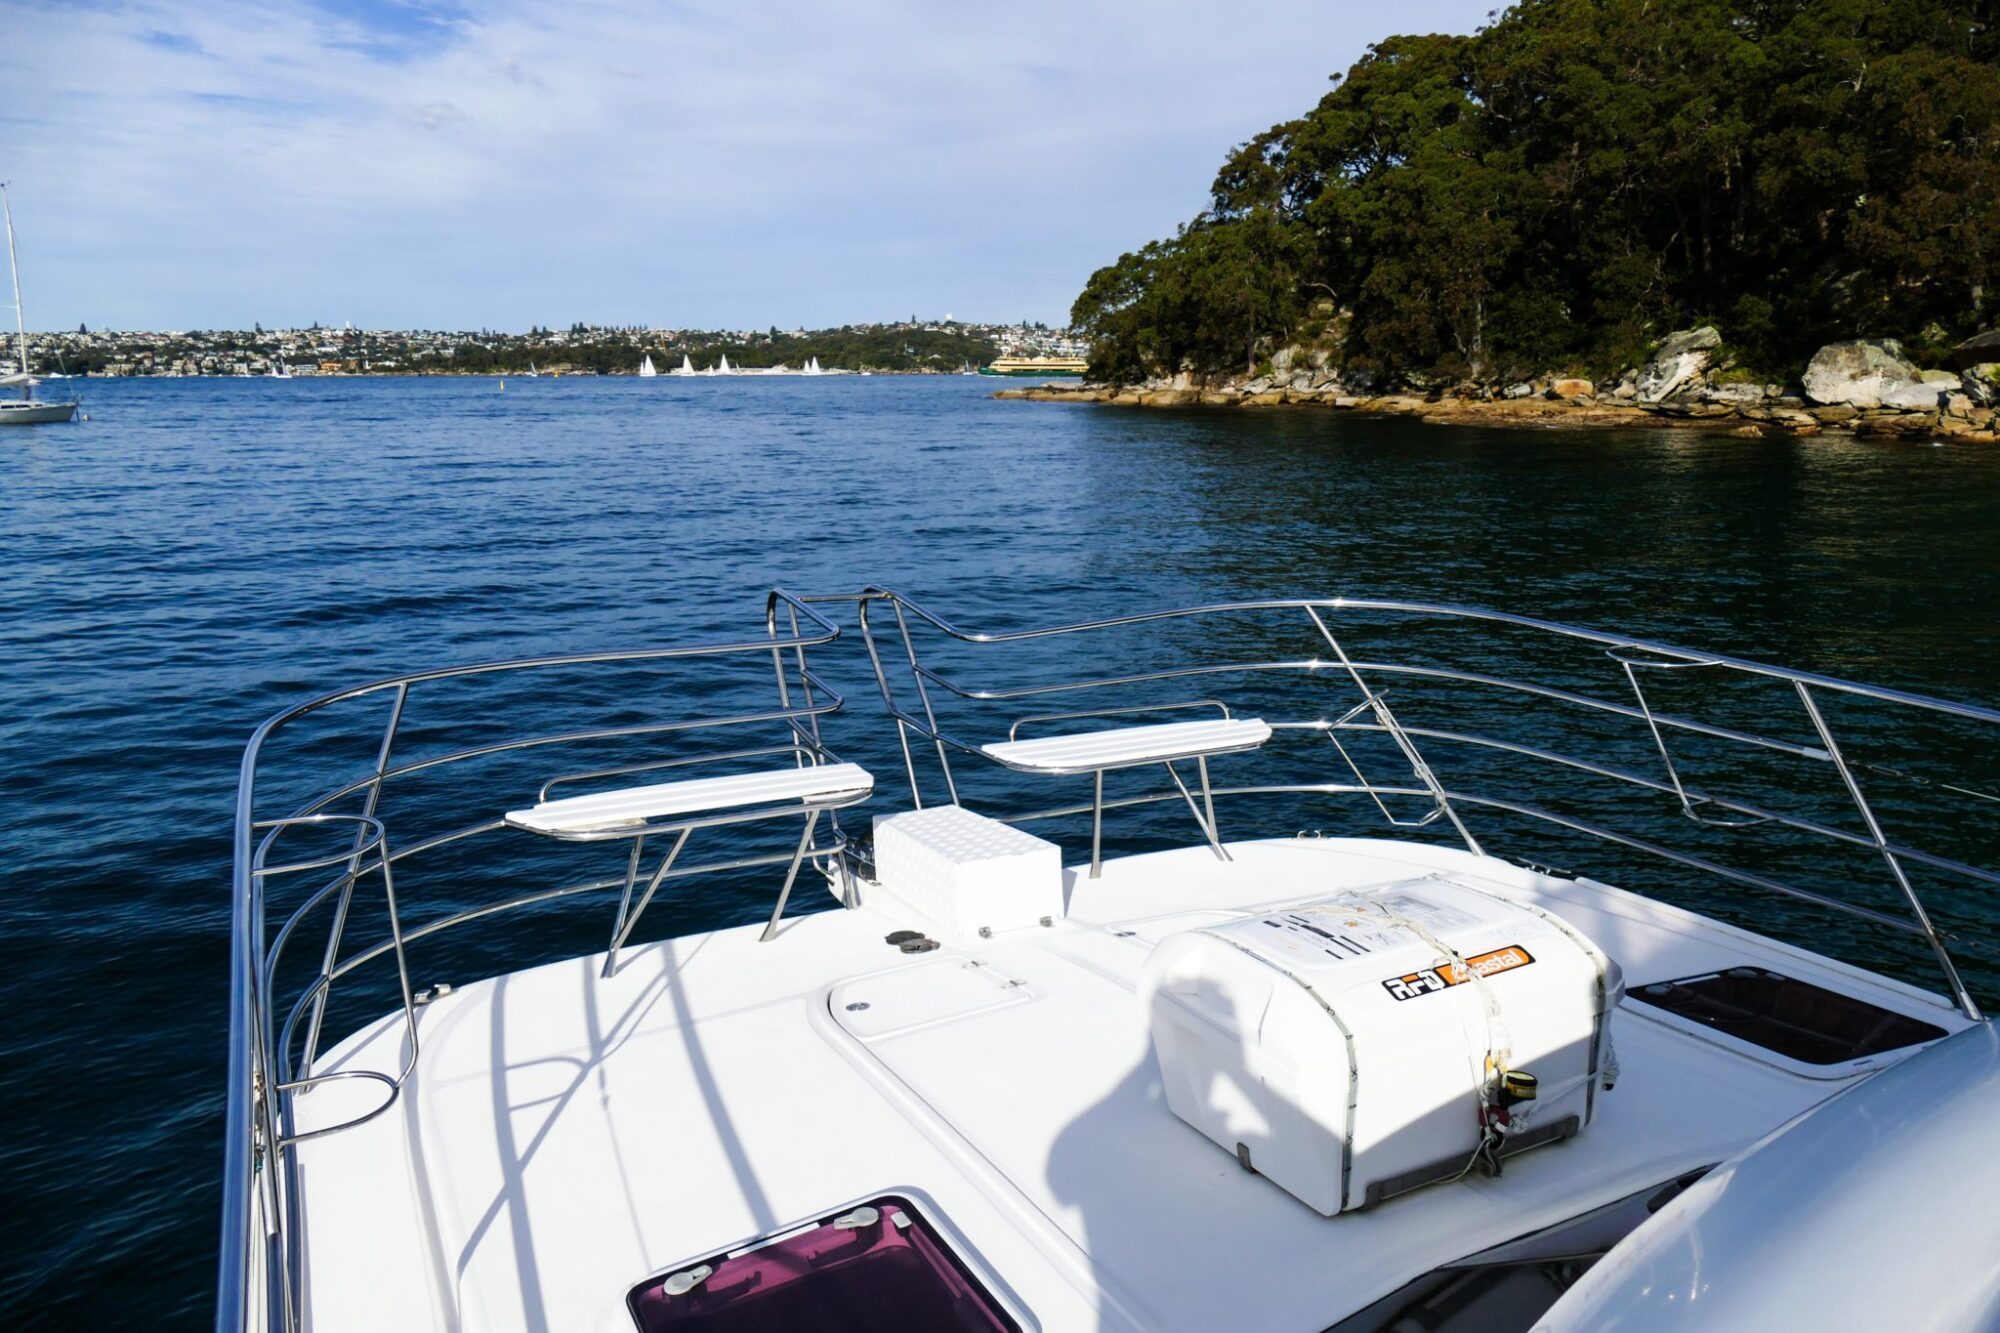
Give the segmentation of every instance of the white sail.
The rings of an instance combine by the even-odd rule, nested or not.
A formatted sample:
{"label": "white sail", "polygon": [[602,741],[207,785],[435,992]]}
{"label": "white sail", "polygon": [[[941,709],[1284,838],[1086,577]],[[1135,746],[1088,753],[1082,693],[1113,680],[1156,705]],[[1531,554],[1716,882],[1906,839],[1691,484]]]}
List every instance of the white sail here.
{"label": "white sail", "polygon": [[655,377],[658,373],[648,353],[644,358],[638,372],[639,377]]}
{"label": "white sail", "polygon": [[726,354],[723,354],[720,359],[717,373],[726,375],[734,373],[733,372],[727,360]]}
{"label": "white sail", "polygon": [[0,424],[33,424],[74,420],[79,403],[73,398],[65,402],[46,402],[35,399],[34,386],[42,382],[32,375],[25,329],[25,316],[21,292],[18,255],[11,211],[11,201],[4,182],[0,182],[0,213],[4,218],[13,301],[16,317],[16,348],[19,364],[18,373],[6,376],[0,383],[20,389],[20,400],[6,402],[4,413],[0,413]]}
{"label": "white sail", "polygon": [[691,361],[690,357],[684,354],[682,364],[674,373],[681,375],[692,375],[696,373],[695,369]]}
{"label": "white sail", "polygon": [[[15,237],[11,214],[11,201],[5,194],[4,185],[0,185],[0,207],[4,207],[7,244],[14,307],[17,326],[17,347],[20,375],[25,380],[31,369],[29,361]],[[24,398],[28,394],[24,387]]]}

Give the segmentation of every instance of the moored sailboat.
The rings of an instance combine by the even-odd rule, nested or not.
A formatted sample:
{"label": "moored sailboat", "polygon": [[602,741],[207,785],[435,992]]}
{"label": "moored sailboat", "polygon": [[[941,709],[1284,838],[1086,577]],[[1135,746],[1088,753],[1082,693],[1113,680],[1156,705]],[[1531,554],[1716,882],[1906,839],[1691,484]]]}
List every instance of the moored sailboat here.
{"label": "moored sailboat", "polygon": [[648,353],[643,359],[637,373],[639,377],[646,378],[656,377],[658,372]]}
{"label": "moored sailboat", "polygon": [[74,399],[58,402],[41,401],[34,397],[33,388],[39,381],[31,375],[19,278],[18,257],[11,215],[11,205],[4,182],[0,182],[0,213],[4,213],[17,329],[18,374],[0,376],[0,387],[19,388],[22,396],[17,401],[0,401],[0,425],[46,424],[74,420],[80,403]]}

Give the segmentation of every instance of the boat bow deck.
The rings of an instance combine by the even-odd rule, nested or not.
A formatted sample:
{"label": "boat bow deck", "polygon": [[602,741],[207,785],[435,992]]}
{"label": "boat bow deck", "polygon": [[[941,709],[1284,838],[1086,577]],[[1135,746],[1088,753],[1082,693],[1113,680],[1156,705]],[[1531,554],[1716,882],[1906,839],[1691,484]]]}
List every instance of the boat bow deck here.
{"label": "boat bow deck", "polygon": [[[959,1232],[992,1284],[1048,1329],[1320,1329],[1426,1271],[1717,1161],[1858,1077],[1811,1078],[1623,1008],[1614,1023],[1624,1076],[1581,1137],[1510,1163],[1503,1178],[1439,1185],[1364,1213],[1326,1219],[1250,1173],[1166,1110],[1135,985],[1150,944],[1173,929],[1352,887],[1433,873],[1469,874],[1564,914],[1622,961],[1632,985],[1735,962],[1765,961],[1953,1027],[1964,1025],[1921,993],[1615,890],[1554,879],[1466,853],[1387,841],[1326,839],[1232,844],[1230,863],[1195,848],[1107,862],[1098,881],[1068,871],[1069,920],[905,958],[882,939],[907,924],[878,905],[796,919],[761,949],[753,926],[630,949],[620,975],[605,980],[586,958],[466,986],[422,1010],[423,1060],[393,1114],[299,1147],[309,1323],[318,1328],[630,1329],[623,1295],[646,1275],[852,1201],[892,1191],[913,1195]],[[319,1069],[398,1067],[401,1014],[363,1031],[321,1060]],[[299,1100],[305,1115],[341,1120],[364,1093],[329,1084]]]}

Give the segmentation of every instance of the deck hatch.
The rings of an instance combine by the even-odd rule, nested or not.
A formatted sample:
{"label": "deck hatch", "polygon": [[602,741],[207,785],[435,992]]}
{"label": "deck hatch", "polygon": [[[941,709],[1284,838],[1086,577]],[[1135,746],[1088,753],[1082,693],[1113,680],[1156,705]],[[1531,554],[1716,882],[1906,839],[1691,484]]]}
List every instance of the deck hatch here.
{"label": "deck hatch", "polygon": [[1935,1040],[1947,1035],[1942,1027],[1761,967],[1743,966],[1698,976],[1632,987],[1628,997],[1808,1065],[1832,1065]]}
{"label": "deck hatch", "polygon": [[855,1333],[892,1328],[955,1330],[964,1333],[1021,1333],[1021,1325],[1001,1306],[939,1232],[907,1199],[884,1195],[727,1252],[692,1261],[642,1283],[629,1292],[627,1304],[641,1333]]}

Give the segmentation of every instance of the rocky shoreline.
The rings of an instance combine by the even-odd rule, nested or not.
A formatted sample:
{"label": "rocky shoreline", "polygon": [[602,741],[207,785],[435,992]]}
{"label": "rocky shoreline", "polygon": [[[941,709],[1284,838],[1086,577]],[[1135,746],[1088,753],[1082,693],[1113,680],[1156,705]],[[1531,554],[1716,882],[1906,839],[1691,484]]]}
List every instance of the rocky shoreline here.
{"label": "rocky shoreline", "polygon": [[1749,437],[1830,433],[2000,443],[2000,338],[1988,333],[1957,348],[1958,371],[1919,370],[1893,340],[1844,342],[1823,347],[1792,386],[1756,382],[1727,364],[1715,364],[1723,342],[1715,329],[1703,328],[1669,335],[1643,366],[1628,372],[1607,390],[1586,379],[1548,377],[1500,387],[1373,393],[1345,383],[1323,354],[1288,347],[1272,358],[1271,373],[1201,385],[1188,375],[1131,385],[1052,383],[1000,390],[994,398],[1158,408],[1241,408],[1307,407],[1414,417],[1433,424],[1555,428],[1692,428]]}

